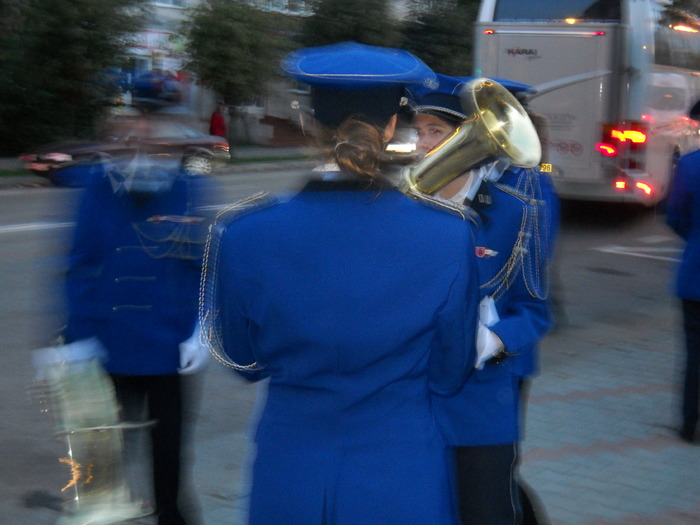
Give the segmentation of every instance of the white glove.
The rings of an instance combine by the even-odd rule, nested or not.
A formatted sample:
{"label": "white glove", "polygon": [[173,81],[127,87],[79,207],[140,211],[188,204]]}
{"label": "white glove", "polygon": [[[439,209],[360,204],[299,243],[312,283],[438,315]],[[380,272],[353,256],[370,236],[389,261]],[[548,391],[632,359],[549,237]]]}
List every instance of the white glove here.
{"label": "white glove", "polygon": [[486,296],[479,302],[479,320],[483,325],[487,326],[492,326],[497,323],[500,319],[495,304],[495,302],[491,296]]}
{"label": "white glove", "polygon": [[487,361],[504,349],[504,345],[498,336],[486,327],[495,325],[500,319],[495,304],[495,302],[491,296],[485,296],[481,301],[479,305],[479,316],[477,338],[477,359],[474,367],[481,370]]}
{"label": "white glove", "polygon": [[501,340],[494,332],[490,330],[481,322],[478,323],[477,342],[477,358],[475,368],[481,370],[486,362],[487,361],[504,350],[504,346]]}
{"label": "white glove", "polygon": [[93,359],[104,361],[107,356],[107,352],[97,337],[83,339],[67,344],[37,349],[32,351],[32,361],[35,371],[35,378],[39,380],[49,379],[49,372],[52,367],[61,363],[76,363]]}
{"label": "white glove", "polygon": [[200,342],[200,326],[198,322],[191,337],[179,345],[180,359],[180,367],[177,371],[181,374],[191,374],[199,371],[205,367],[209,360],[209,351],[207,347]]}

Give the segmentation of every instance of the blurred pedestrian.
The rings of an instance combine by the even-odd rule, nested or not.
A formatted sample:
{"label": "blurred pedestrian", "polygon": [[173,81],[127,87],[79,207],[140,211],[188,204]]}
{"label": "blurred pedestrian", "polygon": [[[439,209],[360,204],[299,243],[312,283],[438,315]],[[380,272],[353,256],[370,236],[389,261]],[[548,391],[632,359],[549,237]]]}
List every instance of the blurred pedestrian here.
{"label": "blurred pedestrian", "polygon": [[675,291],[681,301],[685,339],[686,358],[684,372],[681,412],[681,424],[678,436],[684,441],[690,443],[695,442],[699,411],[700,343],[700,157],[700,151],[695,151],[684,156],[679,160],[676,173],[667,204],[667,223],[685,242],[685,247],[677,274]]}
{"label": "blurred pedestrian", "polygon": [[[105,167],[105,174],[86,189],[79,209],[66,279],[66,289],[69,315],[64,335],[66,343],[88,342],[97,347],[95,354],[104,354],[102,362],[113,381],[123,421],[132,422],[154,420],[151,435],[152,485],[158,525],[199,524],[195,505],[185,505],[185,501],[194,499],[192,491],[185,488],[187,473],[184,462],[184,439],[187,428],[185,416],[189,410],[188,375],[199,371],[207,361],[208,353],[197,337],[197,301],[206,222],[201,206],[205,202],[206,186],[204,179],[183,174],[177,170],[150,163],[145,152],[135,152],[133,159],[119,160]],[[135,453],[127,443],[127,458]]]}
{"label": "blurred pedestrian", "polygon": [[347,42],[292,52],[281,62],[284,73],[311,85],[311,101],[326,162],[299,194],[284,199],[256,198],[240,204],[215,227],[208,254],[203,325],[219,358],[250,379],[269,378],[266,399],[257,423],[248,523],[256,525],[374,525],[455,525],[445,444],[433,420],[429,392],[451,393],[473,370],[478,295],[471,223],[450,204],[409,198],[384,179],[378,167],[385,143],[392,137],[404,84],[432,78],[432,72],[414,56],[403,51]]}
{"label": "blurred pedestrian", "polygon": [[[530,499],[523,501],[518,469],[520,458],[519,442],[522,435],[523,398],[526,381],[537,372],[537,344],[552,324],[548,295],[548,271],[558,229],[558,203],[549,178],[538,170],[510,167],[507,160],[490,158],[475,168],[465,166],[465,173],[446,184],[439,192],[440,196],[468,205],[479,214],[480,221],[476,233],[476,254],[480,277],[481,316],[478,329],[476,370],[455,396],[435,396],[434,402],[438,420],[454,448],[459,506],[462,525],[521,524]],[[414,125],[418,136],[417,147],[420,152],[429,153],[468,119],[460,101],[460,94],[466,85],[466,80],[438,74],[438,87],[434,89],[413,89]],[[533,520],[540,508],[527,512]]]}
{"label": "blurred pedestrian", "polygon": [[224,115],[224,105],[220,102],[216,107],[212,114],[210,119],[209,132],[210,135],[220,136],[228,139],[227,128]]}

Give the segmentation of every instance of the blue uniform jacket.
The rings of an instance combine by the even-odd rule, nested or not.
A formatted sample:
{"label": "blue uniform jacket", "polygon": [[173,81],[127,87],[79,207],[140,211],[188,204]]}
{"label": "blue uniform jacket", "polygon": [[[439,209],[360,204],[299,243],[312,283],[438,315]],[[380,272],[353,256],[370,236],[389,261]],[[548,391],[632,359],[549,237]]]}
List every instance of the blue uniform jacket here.
{"label": "blue uniform jacket", "polygon": [[435,409],[438,420],[450,444],[457,446],[476,446],[512,443],[519,439],[520,425],[520,380],[537,372],[537,342],[551,326],[552,318],[548,294],[548,268],[558,232],[559,206],[551,182],[545,175],[533,170],[517,169],[506,171],[497,183],[484,182],[472,205],[482,219],[476,234],[476,254],[478,262],[481,295],[494,297],[500,321],[489,328],[501,338],[509,355],[500,362],[488,362],[482,370],[477,370],[456,396],[435,396]]}
{"label": "blue uniform jacket", "polygon": [[142,375],[176,374],[179,366],[179,343],[191,336],[196,322],[201,261],[207,226],[206,218],[197,207],[204,200],[206,183],[200,178],[181,175],[176,178],[171,191],[156,194],[147,200],[140,201],[121,189],[115,194],[109,177],[103,176],[85,190],[78,213],[66,279],[66,290],[69,315],[65,335],[67,342],[96,336],[108,352],[105,369],[113,374]]}
{"label": "blue uniform jacket", "polygon": [[252,473],[251,521],[258,524],[361,523],[366,525],[453,524],[445,447],[430,408],[430,391],[453,392],[469,377],[475,357],[475,323],[478,295],[472,224],[465,220],[415,201],[389,187],[368,186],[367,182],[317,181],[287,201],[238,216],[224,227],[219,244],[208,256],[214,265],[206,271],[217,287],[212,313],[220,315],[218,336],[226,355],[241,366],[257,362],[269,381],[267,397],[256,431],[256,458]]}
{"label": "blue uniform jacket", "polygon": [[700,150],[681,157],[679,161],[675,178],[668,200],[667,215],[667,223],[686,243],[676,280],[676,293],[678,297],[696,301],[700,301],[700,279],[698,275],[700,271]]}

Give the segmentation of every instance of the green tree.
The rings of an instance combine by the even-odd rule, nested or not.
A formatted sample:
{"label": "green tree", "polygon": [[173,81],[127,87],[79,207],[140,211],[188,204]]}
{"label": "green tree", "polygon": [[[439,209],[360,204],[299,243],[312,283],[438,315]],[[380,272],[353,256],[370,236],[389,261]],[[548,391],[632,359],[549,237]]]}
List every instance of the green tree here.
{"label": "green tree", "polygon": [[674,0],[670,5],[666,6],[664,14],[664,21],[668,23],[690,23],[695,26],[700,25],[700,0]]}
{"label": "green tree", "polygon": [[402,31],[403,37],[402,46],[419,57],[434,70],[441,73],[458,76],[471,75],[473,46],[473,27],[478,12],[479,0],[432,0],[428,6],[420,2],[413,2],[409,19],[405,22]]}
{"label": "green tree", "polygon": [[285,52],[294,47],[288,34],[290,21],[278,15],[258,10],[245,2],[228,0],[205,0],[191,10],[182,28],[187,40],[186,48],[189,58],[186,67],[195,74],[199,82],[215,91],[231,108],[251,101],[265,93],[265,85],[276,73],[279,61]]}
{"label": "green tree", "polygon": [[330,44],[345,41],[355,41],[366,44],[379,46],[396,47],[400,42],[401,38],[399,25],[392,12],[391,3],[384,0],[315,0],[311,5],[314,14],[307,18],[303,28],[302,40],[303,46],[314,46]]}
{"label": "green tree", "polygon": [[3,74],[0,83],[0,150],[5,154],[14,154],[37,143],[71,137],[85,137],[91,135],[95,121],[116,88],[102,76],[108,68],[121,66],[125,62],[124,53],[128,35],[139,29],[139,22],[143,17],[142,0],[27,0],[20,2],[12,0],[2,3],[2,14],[10,13],[12,23],[5,22],[0,51],[0,58]]}

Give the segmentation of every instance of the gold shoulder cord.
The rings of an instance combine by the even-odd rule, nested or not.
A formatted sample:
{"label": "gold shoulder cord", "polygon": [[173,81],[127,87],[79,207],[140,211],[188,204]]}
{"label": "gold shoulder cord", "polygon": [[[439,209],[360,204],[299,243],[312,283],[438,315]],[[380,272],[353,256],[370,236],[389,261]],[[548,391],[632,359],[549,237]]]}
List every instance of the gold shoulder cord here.
{"label": "gold shoulder cord", "polygon": [[483,284],[481,288],[488,288],[498,282],[497,288],[491,295],[496,299],[508,288],[517,276],[518,271],[522,271],[522,277],[529,294],[534,298],[543,300],[548,297],[549,282],[546,267],[548,260],[543,254],[546,248],[550,233],[548,227],[548,212],[545,201],[541,197],[541,189],[538,181],[531,170],[526,170],[526,176],[520,178],[516,188],[496,183],[498,189],[518,199],[522,206],[522,217],[517,239],[509,258],[501,269],[491,281]]}
{"label": "gold shoulder cord", "polygon": [[262,369],[257,362],[242,366],[234,361],[225,353],[221,331],[217,297],[218,291],[217,287],[220,245],[221,238],[229,223],[249,213],[275,204],[278,200],[270,198],[268,192],[259,192],[225,207],[218,213],[214,222],[210,225],[205,247],[200,283],[199,304],[199,320],[201,328],[200,342],[207,346],[213,357],[223,365],[238,371],[254,371]]}

